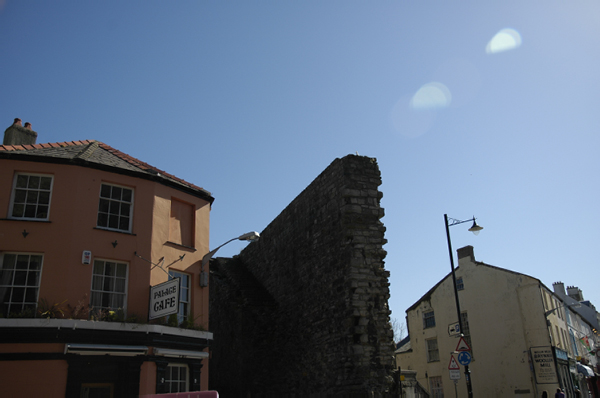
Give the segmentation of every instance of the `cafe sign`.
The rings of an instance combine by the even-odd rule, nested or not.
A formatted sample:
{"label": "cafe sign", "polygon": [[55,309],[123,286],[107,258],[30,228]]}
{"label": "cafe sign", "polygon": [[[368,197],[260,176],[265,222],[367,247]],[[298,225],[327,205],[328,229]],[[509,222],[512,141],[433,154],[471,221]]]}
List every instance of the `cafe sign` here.
{"label": "cafe sign", "polygon": [[180,278],[175,278],[168,281],[150,288],[149,313],[149,320],[169,315],[178,313],[179,303]]}

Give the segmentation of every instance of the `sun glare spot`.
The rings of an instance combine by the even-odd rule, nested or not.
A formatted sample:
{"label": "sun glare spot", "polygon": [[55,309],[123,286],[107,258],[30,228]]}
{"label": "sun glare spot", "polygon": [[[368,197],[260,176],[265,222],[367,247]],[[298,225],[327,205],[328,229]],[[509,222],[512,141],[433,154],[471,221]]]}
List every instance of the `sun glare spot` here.
{"label": "sun glare spot", "polygon": [[516,30],[507,28],[499,31],[488,43],[486,47],[486,53],[492,54],[515,49],[521,45],[521,36]]}
{"label": "sun glare spot", "polygon": [[452,97],[449,89],[444,84],[437,82],[431,82],[424,85],[415,93],[410,102],[410,107],[415,110],[443,108],[450,105]]}

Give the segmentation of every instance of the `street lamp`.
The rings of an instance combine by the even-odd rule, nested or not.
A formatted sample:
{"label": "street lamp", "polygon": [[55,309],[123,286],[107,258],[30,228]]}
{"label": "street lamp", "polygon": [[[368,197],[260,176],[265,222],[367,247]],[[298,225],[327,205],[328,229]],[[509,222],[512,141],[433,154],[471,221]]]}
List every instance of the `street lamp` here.
{"label": "street lamp", "polygon": [[568,304],[565,303],[563,306],[559,306],[555,308],[549,309],[551,310],[546,311],[544,315],[547,317],[549,315],[560,308],[565,308],[563,307],[572,308],[580,308],[581,306],[581,304],[580,303]]}
{"label": "street lamp", "polygon": [[[459,299],[456,281],[456,279],[450,235],[449,227],[460,224],[472,221],[473,225],[468,229],[476,235],[484,228],[475,223],[475,217],[464,221],[448,218],[447,214],[444,214],[445,225],[448,245],[452,276],[455,298],[459,327],[462,336],[463,328]],[[468,397],[471,398],[473,397],[469,366],[465,364],[465,376],[467,387]]]}
{"label": "street lamp", "polygon": [[252,242],[257,240],[260,238],[260,234],[258,232],[252,231],[231,239],[227,241],[211,251],[204,255],[202,259],[200,281],[200,287],[207,287],[209,278],[207,273],[204,271],[206,266],[210,260],[219,249],[229,243],[235,240],[248,241]]}

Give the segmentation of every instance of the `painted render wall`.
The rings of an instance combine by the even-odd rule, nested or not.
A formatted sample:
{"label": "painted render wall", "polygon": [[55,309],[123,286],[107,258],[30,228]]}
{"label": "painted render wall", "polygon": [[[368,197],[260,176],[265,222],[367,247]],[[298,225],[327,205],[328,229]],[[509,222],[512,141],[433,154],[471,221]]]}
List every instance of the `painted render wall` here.
{"label": "painted render wall", "polygon": [[[516,396],[536,398],[542,389],[555,390],[557,385],[536,385],[530,362],[530,347],[551,346],[547,330],[541,293],[541,283],[537,279],[518,273],[476,262],[471,247],[459,249],[459,266],[456,270],[456,278],[463,278],[464,290],[459,291],[461,311],[467,313],[471,339],[473,360],[470,365],[473,394],[477,396],[496,397]],[[448,325],[457,322],[457,316],[451,275],[448,275],[425,296],[407,311],[407,321],[413,352],[397,355],[398,365],[405,369],[417,370],[417,380],[429,389],[429,377],[442,376],[445,396],[454,396],[454,382],[450,380],[448,368],[451,354],[457,348],[458,338],[448,336]],[[440,358],[437,362],[427,362],[426,339],[437,338]],[[434,309],[436,326],[432,328],[423,329],[423,312]],[[458,383],[458,395],[467,395],[464,369],[461,365],[461,378]]]}
{"label": "painted render wall", "polygon": [[[164,256],[164,269],[170,268],[191,274],[191,318],[208,330],[208,289],[199,288],[200,263],[203,255],[208,252],[210,204],[205,200],[153,181],[87,167],[9,159],[0,159],[0,251],[44,253],[39,298],[44,299],[50,304],[59,303],[66,309],[89,304],[94,258],[128,262],[127,316],[135,315],[143,321],[148,319],[149,287],[167,280],[167,274],[160,269],[134,255],[135,253],[156,264]],[[16,172],[47,174],[54,175],[49,221],[8,220],[8,215],[14,176]],[[125,233],[96,229],[100,184],[104,182],[134,188],[134,199],[132,233]],[[195,218],[194,249],[169,243],[170,202],[172,197],[195,206]],[[208,365],[205,359],[200,383],[205,390],[208,385]],[[92,264],[82,266],[82,253],[85,249],[92,251]],[[149,383],[147,388],[154,390],[155,375],[141,375]],[[37,353],[40,347],[34,344],[30,349]],[[151,366],[143,366],[141,370],[153,368]],[[25,229],[28,233],[25,238],[22,233]],[[11,362],[2,362],[3,367]],[[0,347],[4,353],[6,347]]]}

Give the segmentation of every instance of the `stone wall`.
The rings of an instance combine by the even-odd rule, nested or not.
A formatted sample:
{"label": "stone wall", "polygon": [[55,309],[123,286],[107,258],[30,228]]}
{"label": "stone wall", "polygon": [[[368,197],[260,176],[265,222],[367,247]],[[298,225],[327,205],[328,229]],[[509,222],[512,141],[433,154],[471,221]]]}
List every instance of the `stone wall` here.
{"label": "stone wall", "polygon": [[234,260],[220,259],[211,263],[211,330],[215,336],[210,365],[211,389],[218,389],[224,398],[237,396],[294,397],[355,397],[380,396],[391,388],[394,350],[393,334],[389,321],[389,272],[384,269],[385,228],[380,220],[384,213],[380,205],[381,176],[375,159],[351,155],[336,160],[301,193],[261,234],[260,240],[249,245]]}

